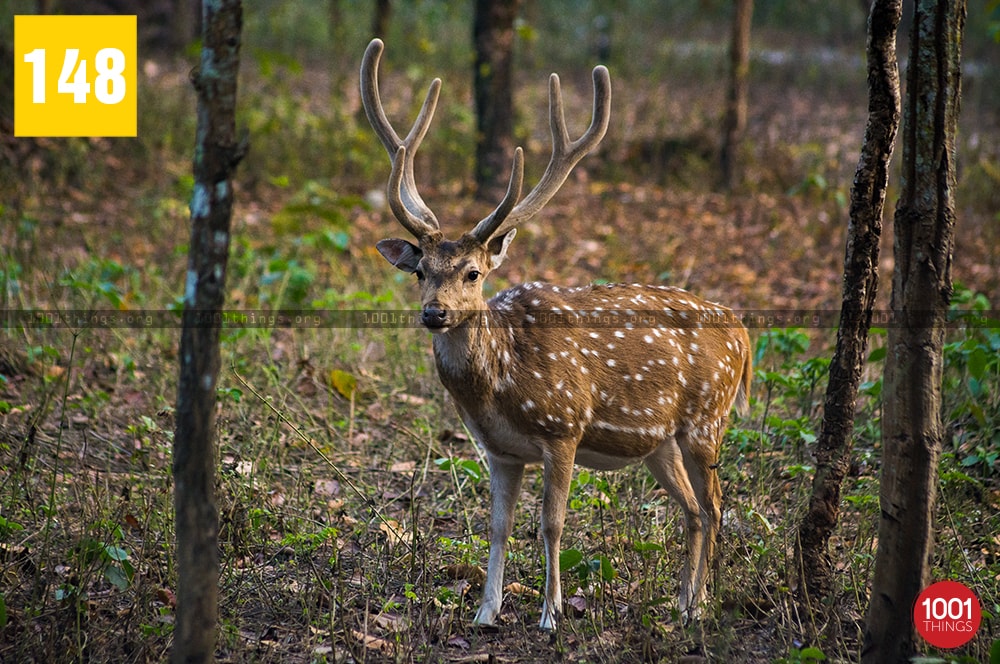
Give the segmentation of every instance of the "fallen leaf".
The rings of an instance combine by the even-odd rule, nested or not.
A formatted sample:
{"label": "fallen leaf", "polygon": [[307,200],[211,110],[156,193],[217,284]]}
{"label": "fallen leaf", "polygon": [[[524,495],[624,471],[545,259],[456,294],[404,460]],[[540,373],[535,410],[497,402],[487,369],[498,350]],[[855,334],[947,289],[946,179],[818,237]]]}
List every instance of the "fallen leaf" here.
{"label": "fallen leaf", "polygon": [[330,371],[330,381],[332,386],[346,399],[351,399],[357,387],[357,381],[353,374],[337,369]]}
{"label": "fallen leaf", "polygon": [[586,614],[587,606],[587,602],[586,598],[580,595],[573,595],[566,600],[566,604],[574,611],[574,617],[579,618]]}
{"label": "fallen leaf", "polygon": [[412,534],[406,532],[404,528],[396,521],[391,519],[386,519],[379,524],[379,529],[387,535],[389,546],[394,546],[402,544],[407,546],[412,538]]}
{"label": "fallen leaf", "polygon": [[355,630],[351,630],[352,636],[360,642],[365,648],[377,651],[390,656],[394,655],[394,647],[393,643],[384,639]]}
{"label": "fallen leaf", "polygon": [[156,599],[166,606],[172,609],[176,608],[176,598],[174,594],[170,589],[164,588],[159,588],[156,592]]}
{"label": "fallen leaf", "polygon": [[445,574],[450,578],[455,579],[463,579],[476,584],[481,584],[485,582],[486,576],[485,570],[478,566],[467,564],[456,564],[447,566],[444,570]]}
{"label": "fallen leaf", "polygon": [[515,595],[525,595],[535,597],[540,597],[540,592],[532,588],[526,586],[518,582],[513,582],[504,587],[505,592]]}
{"label": "fallen leaf", "polygon": [[327,497],[331,497],[339,495],[341,488],[340,484],[337,480],[329,479],[317,479],[314,483],[314,493],[319,496]]}
{"label": "fallen leaf", "polygon": [[394,633],[398,633],[406,631],[410,628],[409,622],[403,617],[397,614],[383,613],[374,618],[374,622],[381,627],[386,630]]}
{"label": "fallen leaf", "polygon": [[454,647],[459,648],[463,650],[468,650],[470,646],[469,641],[464,638],[460,636],[453,636],[446,641],[446,645],[450,647]]}

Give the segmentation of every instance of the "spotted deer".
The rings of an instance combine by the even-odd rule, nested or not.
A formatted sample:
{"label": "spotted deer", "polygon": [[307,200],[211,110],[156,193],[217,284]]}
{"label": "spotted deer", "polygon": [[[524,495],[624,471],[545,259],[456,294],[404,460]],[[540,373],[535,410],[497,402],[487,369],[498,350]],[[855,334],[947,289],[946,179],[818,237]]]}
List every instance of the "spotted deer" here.
{"label": "spotted deer", "polygon": [[706,583],[721,519],[721,489],[716,470],[725,423],[732,406],[746,409],[751,376],[750,344],[746,330],[727,309],[674,287],[635,285],[597,285],[569,288],[534,282],[508,288],[487,301],[483,294],[484,279],[503,262],[518,225],[537,214],[558,190],[575,164],[601,141],[610,117],[610,78],[606,67],[595,67],[593,122],[579,139],[571,140],[566,128],[559,78],[553,73],[549,81],[552,156],[539,183],[522,200],[523,152],[516,148],[507,193],[495,210],[455,241],[443,237],[437,219],[416,190],[413,157],[431,122],[442,83],[434,79],[410,133],[402,140],[389,123],[380,101],[377,74],[384,43],[376,39],[367,46],[360,71],[363,107],[392,164],[387,200],[396,220],[417,240],[385,239],[376,248],[394,267],[417,276],[421,301],[420,321],[431,333],[438,376],[451,395],[466,426],[486,452],[490,471],[491,511],[489,560],[483,598],[474,621],[493,626],[501,609],[505,554],[526,464],[542,462],[543,474],[541,529],[544,545],[546,580],[540,628],[553,630],[561,613],[562,601],[558,562],[569,488],[575,463],[597,469],[615,469],[641,461],[681,507],[686,518],[687,558],[680,579],[680,609],[685,618],[694,617],[706,596]]}

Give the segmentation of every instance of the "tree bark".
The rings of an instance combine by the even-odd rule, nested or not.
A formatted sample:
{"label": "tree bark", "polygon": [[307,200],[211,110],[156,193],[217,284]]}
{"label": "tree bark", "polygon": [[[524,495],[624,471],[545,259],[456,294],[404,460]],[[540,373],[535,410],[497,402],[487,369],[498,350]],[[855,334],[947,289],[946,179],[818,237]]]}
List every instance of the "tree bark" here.
{"label": "tree bark", "polygon": [[391,0],[376,0],[375,5],[375,10],[373,15],[372,30],[372,38],[377,38],[386,39],[391,15]]}
{"label": "tree bark", "polygon": [[473,34],[475,52],[474,90],[477,125],[475,180],[478,198],[498,201],[504,195],[513,152],[514,109],[513,104],[513,61],[514,21],[518,12],[519,0],[476,0]]}
{"label": "tree bark", "polygon": [[753,0],[735,0],[730,49],[729,83],[727,92],[726,107],[723,125],[723,139],[720,154],[720,162],[723,184],[727,189],[732,189],[737,183],[739,176],[736,161],[736,156],[745,131],[747,120],[750,39],[753,8]]}
{"label": "tree bark", "polygon": [[851,195],[850,215],[844,269],[843,293],[840,323],[824,403],[824,416],[816,448],[816,471],[808,510],[800,524],[798,536],[800,589],[804,594],[805,605],[814,607],[831,592],[833,577],[833,568],[828,552],[829,539],[839,520],[841,484],[850,466],[856,401],[867,349],[868,336],[878,284],[879,246],[890,162],[900,118],[899,77],[895,37],[902,11],[902,0],[875,0],[869,19],[867,50],[869,99],[867,124]]}
{"label": "tree bark", "polygon": [[180,369],[173,454],[174,495],[178,581],[177,590],[177,616],[172,657],[173,662],[207,662],[214,658],[217,623],[218,548],[218,518],[214,493],[216,458],[214,441],[216,389],[220,363],[219,344],[220,321],[224,298],[230,222],[233,199],[231,177],[246,148],[236,138],[235,113],[242,13],[240,0],[205,0],[203,4],[203,46],[200,65],[192,76],[198,99],[198,116],[194,164],[195,185],[191,203],[192,224],[180,348]]}
{"label": "tree bark", "polygon": [[955,139],[960,96],[960,53],[966,9],[964,0],[918,0],[915,4],[904,116],[901,192],[894,219],[894,269],[891,307],[896,320],[889,332],[883,391],[884,397],[882,428],[883,452],[878,543],[862,656],[864,663],[908,662],[918,648],[912,617],[912,607],[920,591],[929,583],[933,542],[933,521],[943,429],[940,410],[944,325],[952,291],[951,274],[954,241]]}

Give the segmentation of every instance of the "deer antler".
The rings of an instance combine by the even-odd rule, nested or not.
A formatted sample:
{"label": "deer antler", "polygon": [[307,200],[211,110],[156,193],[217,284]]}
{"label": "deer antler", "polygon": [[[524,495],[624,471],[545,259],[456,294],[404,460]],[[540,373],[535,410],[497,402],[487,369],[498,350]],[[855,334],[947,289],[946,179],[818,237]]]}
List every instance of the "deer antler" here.
{"label": "deer antler", "polygon": [[566,126],[559,77],[553,73],[550,77],[549,93],[550,103],[550,126],[552,137],[552,153],[548,166],[539,182],[526,197],[506,214],[501,213],[509,207],[508,199],[513,188],[513,172],[511,186],[503,202],[493,213],[478,223],[471,234],[484,243],[498,233],[517,226],[537,214],[559,189],[576,163],[597,146],[605,134],[610,120],[611,96],[610,77],[606,67],[598,66],[593,69],[594,97],[592,122],[583,135],[575,141],[571,141]]}
{"label": "deer antler", "polygon": [[390,207],[400,224],[418,239],[438,231],[439,224],[434,214],[422,199],[417,190],[413,171],[415,154],[428,129],[434,113],[441,85],[441,79],[433,79],[419,114],[405,140],[401,140],[387,119],[379,96],[377,74],[378,66],[384,47],[381,39],[373,39],[367,47],[362,61],[360,78],[362,103],[369,121],[389,155],[392,165],[387,194]]}

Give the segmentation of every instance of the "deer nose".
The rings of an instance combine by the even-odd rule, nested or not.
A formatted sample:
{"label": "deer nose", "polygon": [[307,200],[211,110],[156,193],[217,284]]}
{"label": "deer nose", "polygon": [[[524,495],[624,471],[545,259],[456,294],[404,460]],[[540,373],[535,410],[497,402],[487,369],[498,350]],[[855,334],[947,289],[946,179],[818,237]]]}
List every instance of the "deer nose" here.
{"label": "deer nose", "polygon": [[424,307],[421,316],[421,320],[424,325],[429,328],[440,328],[446,325],[447,312],[440,304],[432,303]]}

